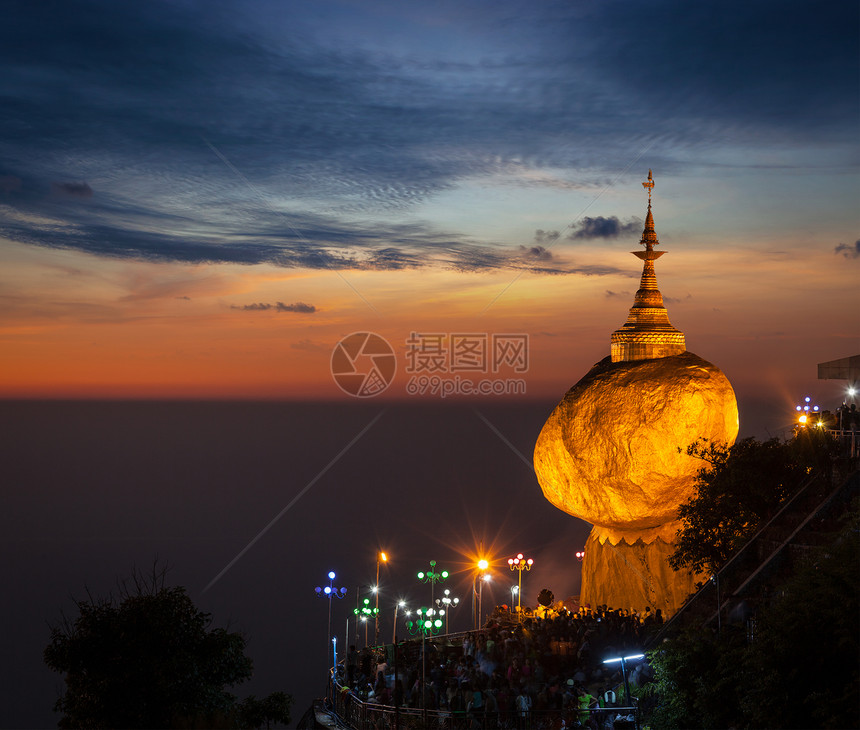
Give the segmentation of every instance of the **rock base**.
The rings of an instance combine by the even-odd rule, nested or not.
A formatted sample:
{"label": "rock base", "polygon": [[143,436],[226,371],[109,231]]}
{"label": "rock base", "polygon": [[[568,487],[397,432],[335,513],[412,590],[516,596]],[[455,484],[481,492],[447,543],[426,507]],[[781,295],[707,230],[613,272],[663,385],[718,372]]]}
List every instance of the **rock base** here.
{"label": "rock base", "polygon": [[593,608],[599,605],[641,611],[648,605],[654,612],[658,607],[666,620],[675,613],[693,591],[697,577],[684,571],[675,572],[667,562],[674,549],[674,545],[660,536],[647,543],[636,533],[630,533],[613,543],[600,528],[594,528],[586,544],[582,569],[581,606],[589,605]]}

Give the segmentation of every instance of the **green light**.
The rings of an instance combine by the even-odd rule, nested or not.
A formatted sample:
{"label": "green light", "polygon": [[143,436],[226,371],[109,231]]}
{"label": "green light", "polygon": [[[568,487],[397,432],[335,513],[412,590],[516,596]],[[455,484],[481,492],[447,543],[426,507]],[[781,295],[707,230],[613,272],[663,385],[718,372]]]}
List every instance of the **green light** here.
{"label": "green light", "polygon": [[425,576],[426,575],[422,572],[418,572],[417,576],[419,580],[423,580]]}
{"label": "green light", "polygon": [[441,627],[443,622],[439,619],[438,618],[435,622],[436,629]]}
{"label": "green light", "polygon": [[448,571],[443,571],[441,575],[441,576],[443,579],[447,579],[449,575]]}
{"label": "green light", "polygon": [[431,621],[430,620],[426,620],[424,624],[425,628],[430,629],[431,629],[433,625]]}
{"label": "green light", "polygon": [[412,621],[408,621],[407,623],[407,627],[410,629],[412,629],[414,625]]}

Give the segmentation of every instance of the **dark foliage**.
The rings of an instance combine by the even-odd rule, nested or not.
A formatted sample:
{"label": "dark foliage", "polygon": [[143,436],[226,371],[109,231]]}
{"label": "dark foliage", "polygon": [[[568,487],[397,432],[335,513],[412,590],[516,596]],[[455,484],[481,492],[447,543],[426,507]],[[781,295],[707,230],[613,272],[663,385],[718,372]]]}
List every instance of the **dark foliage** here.
{"label": "dark foliage", "polygon": [[698,629],[666,641],[648,656],[656,679],[650,690],[658,699],[656,710],[648,720],[655,730],[672,730],[682,728],[860,728],[860,634],[857,622],[860,610],[860,522],[856,505],[846,519],[846,526],[818,560],[786,582],[760,611],[752,634],[742,626],[724,625],[720,635]]}
{"label": "dark foliage", "polygon": [[242,634],[211,627],[211,616],[198,610],[182,587],[164,587],[164,571],[146,579],[135,573],[130,590],[124,583],[119,598],[89,599],[76,602],[79,615],[52,628],[50,642],[43,654],[48,667],[65,675],[66,691],[54,707],[62,715],[58,726],[66,728],[157,728],[180,727],[258,727],[269,721],[288,722],[290,698],[282,693],[259,701],[252,698],[240,704],[226,689],[251,677],[253,663],[244,653],[246,643]]}
{"label": "dark foliage", "polygon": [[832,439],[824,432],[805,429],[788,442],[775,439],[761,442],[753,438],[742,439],[731,447],[701,439],[688,447],[687,453],[707,463],[697,476],[695,496],[679,507],[678,515],[683,524],[677,535],[676,550],[669,560],[674,570],[687,569],[695,573],[714,573],[769,519],[774,515],[784,501],[801,487],[814,469],[827,464],[833,449]]}

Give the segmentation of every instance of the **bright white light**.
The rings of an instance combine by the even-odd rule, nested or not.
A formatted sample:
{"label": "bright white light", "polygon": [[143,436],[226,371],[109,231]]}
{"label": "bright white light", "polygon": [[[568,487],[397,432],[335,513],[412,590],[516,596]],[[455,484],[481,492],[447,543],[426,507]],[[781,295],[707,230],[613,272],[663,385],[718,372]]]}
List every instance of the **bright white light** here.
{"label": "bright white light", "polygon": [[645,654],[637,654],[633,655],[622,657],[624,658],[620,657],[604,660],[603,664],[604,663],[612,663],[622,661],[622,659],[625,661],[634,659],[643,658]]}
{"label": "bright white light", "polygon": [[328,574],[328,577],[332,580],[334,580],[335,576],[335,572],[334,571],[330,571]]}

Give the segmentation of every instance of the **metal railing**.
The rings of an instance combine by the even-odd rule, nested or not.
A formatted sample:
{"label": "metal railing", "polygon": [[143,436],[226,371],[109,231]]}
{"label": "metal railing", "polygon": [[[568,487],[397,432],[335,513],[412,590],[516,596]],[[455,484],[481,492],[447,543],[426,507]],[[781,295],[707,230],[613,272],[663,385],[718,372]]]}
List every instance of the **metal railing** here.
{"label": "metal railing", "polygon": [[639,727],[639,706],[612,706],[583,709],[572,706],[566,709],[541,711],[531,710],[524,712],[512,707],[502,712],[434,710],[408,707],[383,705],[363,701],[345,687],[334,683],[333,711],[354,730],[492,730],[496,728],[503,730],[553,730],[557,728],[585,727],[592,716],[599,727],[603,727],[610,717],[615,721],[614,726],[619,729]]}

